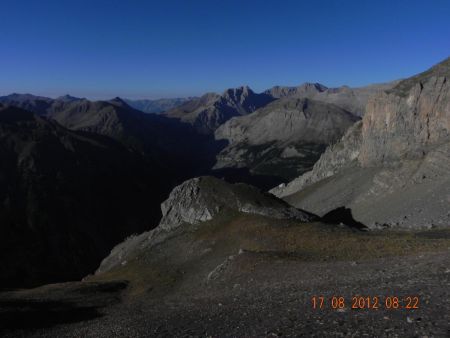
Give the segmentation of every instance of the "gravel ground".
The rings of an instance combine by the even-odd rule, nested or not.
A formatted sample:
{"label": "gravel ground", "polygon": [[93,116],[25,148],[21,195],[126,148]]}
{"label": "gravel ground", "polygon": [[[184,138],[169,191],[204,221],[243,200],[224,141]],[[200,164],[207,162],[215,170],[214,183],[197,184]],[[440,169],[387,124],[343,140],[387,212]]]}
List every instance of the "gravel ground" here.
{"label": "gravel ground", "polygon": [[[7,337],[25,336],[48,337],[267,337],[275,336],[346,337],[450,337],[450,250],[443,252],[420,254],[414,256],[379,259],[371,261],[305,262],[272,254],[242,254],[229,261],[212,279],[194,288],[179,288],[166,295],[156,295],[150,292],[133,297],[128,296],[127,292],[110,288],[105,291],[92,288],[86,291],[78,290],[75,297],[71,292],[50,293],[54,299],[66,300],[81,312],[68,312],[62,316],[55,316],[56,311],[46,313],[56,320],[31,324],[27,330],[4,324],[2,334]],[[351,309],[351,298],[358,295],[371,297],[378,296],[380,301],[379,309]],[[396,296],[401,300],[399,309],[385,309],[386,296]],[[3,294],[0,298],[3,309],[0,315],[4,321],[8,312],[4,305],[7,299],[20,299],[20,293],[15,295]],[[406,296],[417,296],[419,300],[419,309],[404,309]],[[334,296],[345,298],[344,309],[333,309],[329,299]],[[315,295],[325,297],[324,309],[313,309],[311,299]]]}

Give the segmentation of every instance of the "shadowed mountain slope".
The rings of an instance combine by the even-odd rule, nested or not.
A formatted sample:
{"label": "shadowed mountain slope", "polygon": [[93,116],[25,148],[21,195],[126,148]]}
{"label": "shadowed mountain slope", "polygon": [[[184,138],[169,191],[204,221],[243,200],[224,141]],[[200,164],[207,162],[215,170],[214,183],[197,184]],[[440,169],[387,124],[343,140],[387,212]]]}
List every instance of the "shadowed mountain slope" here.
{"label": "shadowed mountain slope", "polygon": [[0,245],[2,252],[0,259],[2,270],[0,286],[18,287],[81,278],[92,271],[113,245],[121,241],[128,235],[154,227],[160,219],[159,204],[170,188],[167,183],[164,171],[156,164],[109,138],[95,134],[67,130],[55,122],[21,109],[2,105],[0,109],[0,188]]}

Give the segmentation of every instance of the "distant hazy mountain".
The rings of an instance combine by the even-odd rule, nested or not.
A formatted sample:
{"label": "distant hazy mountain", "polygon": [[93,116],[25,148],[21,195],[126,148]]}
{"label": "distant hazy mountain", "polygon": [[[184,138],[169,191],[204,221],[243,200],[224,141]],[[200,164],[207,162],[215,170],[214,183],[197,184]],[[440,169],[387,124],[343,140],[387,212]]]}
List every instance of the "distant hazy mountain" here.
{"label": "distant hazy mountain", "polygon": [[255,173],[277,176],[286,179],[291,179],[310,169],[314,164],[328,145],[338,140],[352,124],[360,119],[347,111],[335,105],[303,98],[283,97],[246,116],[235,117],[228,121],[217,129],[215,135],[216,139],[225,139],[229,141],[229,145],[218,154],[216,168],[248,168]]}
{"label": "distant hazy mountain", "polygon": [[159,204],[169,190],[167,173],[155,163],[109,138],[89,133],[71,131],[61,126],[56,122],[21,109],[0,104],[0,230],[1,264],[0,287],[12,287],[29,286],[51,282],[78,279],[93,271],[112,246],[134,232],[140,232],[155,226],[160,218]]}
{"label": "distant hazy mountain", "polygon": [[355,88],[344,86],[336,88],[330,88],[318,83],[306,83],[296,87],[288,87],[276,86],[264,92],[276,98],[289,97],[300,98],[308,98],[324,102],[331,103],[351,112],[355,115],[359,116],[363,116],[365,112],[365,108],[369,98],[375,94],[381,91],[390,89],[398,83],[398,81],[394,81],[389,83],[376,84]]}
{"label": "distant hazy mountain", "polygon": [[450,184],[450,57],[425,72],[399,82],[396,86],[372,97],[368,102],[366,112],[362,120],[349,129],[339,142],[328,148],[311,170],[288,184],[271,190],[278,196],[283,197],[295,206],[307,209],[322,215],[337,207],[345,206],[352,209],[356,219],[372,227],[383,225],[387,226],[418,227],[449,226],[450,222],[449,204]]}
{"label": "distant hazy mountain", "polygon": [[165,113],[166,116],[179,119],[183,122],[191,124],[199,131],[206,134],[210,134],[222,124],[234,116],[239,116],[248,114],[274,100],[270,95],[264,93],[260,94],[256,94],[247,86],[226,90],[222,95],[211,93],[206,94],[199,98],[185,102],[184,104]]}
{"label": "distant hazy mountain", "polygon": [[[14,93],[6,96],[0,96],[0,102],[22,108],[40,114],[45,114],[55,102],[61,102],[68,103],[81,100],[88,101],[87,99],[75,97],[68,94],[59,97],[55,99],[27,94],[18,94]],[[160,113],[178,106],[185,102],[195,98],[170,98],[168,99],[144,100],[134,100],[124,99],[123,101],[132,107],[146,113]]]}
{"label": "distant hazy mountain", "polygon": [[187,101],[191,100],[196,98],[168,98],[164,99],[160,99],[150,100],[146,99],[138,100],[124,99],[125,102],[132,107],[146,113],[161,113],[179,106]]}
{"label": "distant hazy mountain", "polygon": [[72,96],[68,94],[61,96],[56,99],[56,101],[71,102],[81,100],[83,100],[83,98],[80,98]]}
{"label": "distant hazy mountain", "polygon": [[49,108],[50,108],[54,101],[53,99],[46,97],[37,96],[29,94],[20,94],[14,93],[9,95],[0,97],[0,103],[6,104],[27,110],[41,115],[46,113]]}

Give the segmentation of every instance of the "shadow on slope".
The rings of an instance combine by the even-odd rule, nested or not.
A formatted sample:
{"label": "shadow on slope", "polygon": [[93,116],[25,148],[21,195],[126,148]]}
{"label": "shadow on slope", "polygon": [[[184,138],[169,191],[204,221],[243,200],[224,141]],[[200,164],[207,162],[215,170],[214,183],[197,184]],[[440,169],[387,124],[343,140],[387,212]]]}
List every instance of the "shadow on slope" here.
{"label": "shadow on slope", "polygon": [[352,210],[343,206],[335,209],[327,213],[322,217],[322,221],[326,223],[333,224],[343,224],[355,229],[362,230],[367,230],[368,228],[362,223],[354,219],[352,214]]}
{"label": "shadow on slope", "polygon": [[25,330],[40,328],[47,328],[59,324],[79,322],[93,319],[102,316],[98,311],[98,307],[92,306],[79,307],[68,302],[58,301],[24,300],[16,300],[0,301],[0,333],[4,330],[20,329]]}
{"label": "shadow on slope", "polygon": [[273,175],[268,175],[252,173],[248,168],[225,168],[221,169],[211,170],[208,174],[218,178],[224,179],[226,181],[230,183],[244,183],[252,185],[257,187],[262,190],[266,191],[273,187],[286,182],[286,180],[281,177]]}
{"label": "shadow on slope", "polygon": [[56,325],[83,322],[97,318],[102,317],[101,308],[112,305],[120,301],[120,294],[129,285],[124,281],[113,281],[104,283],[91,283],[77,282],[58,284],[53,284],[33,289],[4,292],[0,293],[0,334],[15,333],[37,329],[44,328],[49,328]]}

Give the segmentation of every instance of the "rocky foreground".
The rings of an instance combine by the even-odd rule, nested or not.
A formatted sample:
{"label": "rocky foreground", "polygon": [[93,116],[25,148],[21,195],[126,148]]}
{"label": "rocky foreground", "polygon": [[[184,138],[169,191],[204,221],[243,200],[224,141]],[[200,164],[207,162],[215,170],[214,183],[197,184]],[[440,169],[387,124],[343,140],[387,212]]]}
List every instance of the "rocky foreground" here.
{"label": "rocky foreground", "polygon": [[[8,293],[0,295],[0,333],[6,337],[26,336],[41,337],[275,337],[302,337],[448,337],[450,326],[448,312],[450,305],[450,250],[437,253],[418,254],[409,257],[381,258],[371,260],[307,262],[291,257],[245,253],[238,255],[212,281],[206,279],[187,295],[186,289],[163,296],[152,293],[151,284],[146,291],[132,297],[125,283],[116,282],[63,284],[51,286],[28,293]],[[378,296],[383,300],[388,295],[403,298],[409,295],[420,297],[419,309],[351,309],[350,298],[355,295]],[[328,302],[323,310],[312,309],[311,297],[315,295],[324,295]],[[331,309],[329,299],[334,296],[344,296],[347,304],[343,309]]]}

